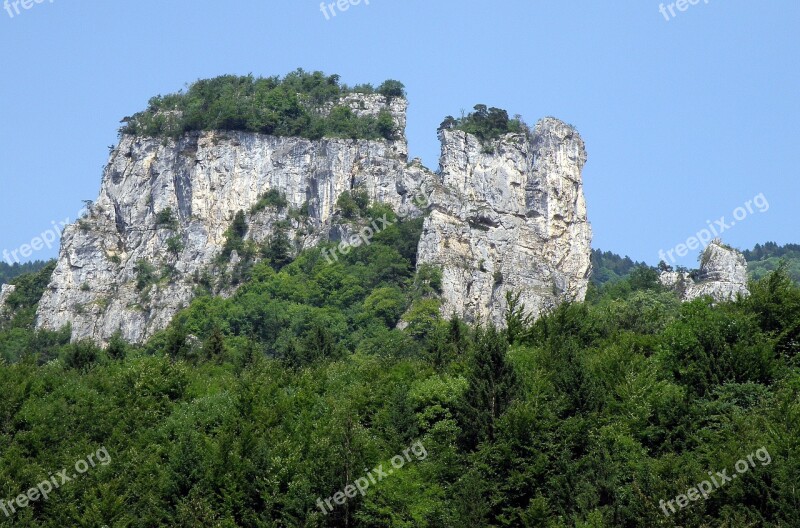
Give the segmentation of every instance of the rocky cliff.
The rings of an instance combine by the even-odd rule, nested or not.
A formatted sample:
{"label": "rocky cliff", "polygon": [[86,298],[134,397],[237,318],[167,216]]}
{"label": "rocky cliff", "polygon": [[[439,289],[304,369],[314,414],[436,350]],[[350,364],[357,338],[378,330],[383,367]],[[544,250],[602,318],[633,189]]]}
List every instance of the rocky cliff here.
{"label": "rocky cliff", "polygon": [[489,145],[482,145],[475,137],[458,130],[441,131],[442,153],[439,180],[443,189],[432,197],[432,211],[426,220],[419,248],[419,261],[441,267],[443,274],[443,313],[448,316],[454,313],[467,320],[502,324],[506,307],[506,292],[520,293],[520,300],[534,317],[564,300],[584,300],[590,271],[591,228],[587,218],[581,174],[586,158],[584,143],[573,128],[555,119],[548,118],[539,122],[529,134],[510,134]]}
{"label": "rocky cliff", "polygon": [[[261,242],[272,236],[277,222],[286,227],[295,252],[338,234],[332,229],[337,199],[345,190],[364,189],[371,200],[386,203],[403,215],[418,215],[419,194],[424,191],[430,211],[419,246],[419,265],[432,264],[443,268],[442,315],[458,314],[466,319],[502,322],[506,292],[516,292],[533,315],[566,299],[581,300],[585,296],[590,265],[590,232],[582,189],[581,170],[586,160],[584,145],[574,129],[554,119],[544,119],[528,134],[509,134],[487,146],[462,131],[442,131],[442,160],[438,175],[416,162],[409,163],[405,133],[392,140],[301,139],[242,132],[207,132],[186,134],[176,140],[123,136],[111,155],[102,179],[100,195],[80,222],[65,229],[57,266],[37,312],[37,327],[55,330],[70,322],[74,339],[90,338],[104,343],[118,330],[128,341],[141,342],[163,328],[186,305],[223,250],[227,232],[239,211],[247,213],[247,238]],[[379,95],[349,95],[342,101],[358,115],[375,115],[387,109],[404,132],[407,104],[404,98],[387,99]],[[282,207],[259,207],[260,199],[271,189],[286,196]]]}
{"label": "rocky cliff", "polygon": [[715,239],[706,247],[701,256],[699,270],[693,273],[670,271],[661,272],[660,280],[663,285],[676,289],[684,301],[690,301],[703,296],[708,296],[719,302],[735,300],[738,295],[748,295],[747,280],[747,264],[743,255],[734,249],[724,245],[719,239]]}
{"label": "rocky cliff", "polygon": [[[56,329],[71,322],[74,339],[91,338],[103,343],[118,330],[131,342],[141,342],[165,326],[191,300],[199,275],[204,274],[225,245],[225,234],[238,211],[250,212],[266,192],[273,189],[286,196],[287,205],[280,210],[266,208],[249,215],[249,238],[264,239],[279,220],[290,223],[289,234],[297,250],[313,246],[326,236],[339,194],[357,187],[366,191],[372,200],[390,204],[398,211],[414,211],[409,191],[419,187],[424,171],[408,169],[406,137],[391,141],[286,138],[239,132],[190,133],[176,140],[123,136],[111,155],[103,176],[100,194],[82,221],[65,228],[58,263],[49,286],[40,303],[37,315],[38,328]],[[406,100],[367,94],[356,105],[351,95],[346,102],[362,115],[389,108],[401,128],[405,124]]]}
{"label": "rocky cliff", "polygon": [[0,319],[5,315],[6,309],[5,305],[8,298],[17,289],[12,285],[2,284],[0,287]]}

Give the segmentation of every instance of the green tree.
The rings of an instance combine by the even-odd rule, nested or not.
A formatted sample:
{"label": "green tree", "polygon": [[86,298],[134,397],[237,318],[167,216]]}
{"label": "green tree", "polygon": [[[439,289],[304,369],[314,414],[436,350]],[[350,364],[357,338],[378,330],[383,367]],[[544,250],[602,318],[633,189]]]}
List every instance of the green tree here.
{"label": "green tree", "polygon": [[238,211],[235,215],[232,224],[225,233],[226,240],[221,254],[221,258],[228,259],[235,250],[238,253],[242,253],[244,249],[244,239],[249,229],[244,211]]}
{"label": "green tree", "polygon": [[460,421],[463,434],[462,441],[467,448],[474,449],[483,441],[494,441],[498,421],[513,400],[517,387],[517,378],[512,365],[507,360],[508,340],[496,327],[490,326],[486,328],[477,328],[475,338],[475,346],[469,361],[468,385],[464,398]]}
{"label": "green tree", "polygon": [[406,96],[405,88],[404,84],[399,81],[395,80],[387,80],[380,85],[378,89],[378,93],[388,98],[398,97],[402,98]]}
{"label": "green tree", "polygon": [[123,360],[127,356],[128,350],[128,344],[122,337],[121,331],[117,331],[112,336],[109,341],[106,351],[107,356],[114,360]]}
{"label": "green tree", "polygon": [[286,233],[285,229],[277,228],[274,233],[270,238],[263,254],[269,261],[271,265],[276,271],[280,271],[284,267],[292,261],[291,253],[292,249],[291,243]]}
{"label": "green tree", "polygon": [[100,349],[92,342],[87,340],[83,340],[72,344],[67,347],[64,356],[64,363],[66,367],[78,370],[85,370],[92,366],[100,359],[101,353]]}

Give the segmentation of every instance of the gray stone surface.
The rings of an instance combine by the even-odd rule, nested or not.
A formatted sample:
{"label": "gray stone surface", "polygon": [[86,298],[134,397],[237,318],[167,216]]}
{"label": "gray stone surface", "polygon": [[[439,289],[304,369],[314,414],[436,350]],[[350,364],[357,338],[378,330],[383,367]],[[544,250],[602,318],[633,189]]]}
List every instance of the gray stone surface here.
{"label": "gray stone surface", "polygon": [[684,301],[690,301],[704,296],[708,296],[719,302],[735,300],[738,295],[748,295],[747,280],[748,280],[746,260],[740,252],[723,244],[719,239],[715,239],[706,248],[701,256],[701,264],[694,280],[689,273],[672,272],[663,272],[660,276],[661,283],[668,287],[676,289]]}
{"label": "gray stone surface", "polygon": [[[393,141],[326,139],[316,141],[239,132],[206,132],[186,135],[176,141],[124,136],[111,154],[103,176],[100,194],[83,220],[65,229],[57,266],[38,308],[37,321],[38,328],[56,329],[71,322],[74,339],[90,338],[103,343],[118,330],[130,341],[139,343],[167,325],[173,316],[192,299],[195,272],[205,271],[224,246],[225,233],[238,210],[248,211],[268,189],[276,189],[285,194],[291,208],[299,209],[307,204],[310,215],[306,221],[293,223],[289,237],[298,239],[298,249],[313,246],[325,237],[333,216],[336,200],[342,192],[357,187],[366,190],[372,200],[391,204],[396,210],[419,214],[408,193],[419,187],[418,179],[431,172],[408,167],[406,137]],[[137,262],[147,262],[159,272],[166,266],[174,266],[177,278],[154,285],[146,297],[136,289]],[[364,96],[363,105],[347,99],[363,113],[377,114],[382,107],[390,110],[399,124],[405,124],[406,100],[393,98],[389,107],[381,96]],[[260,242],[271,233],[274,222],[286,218],[266,209],[252,218],[248,236]],[[173,230],[157,223],[158,214],[168,208],[174,212],[178,227]],[[177,235],[184,248],[177,256],[167,252],[167,241]]]}
{"label": "gray stone surface", "polygon": [[[335,202],[342,192],[356,188],[366,190],[371,200],[389,204],[403,216],[420,215],[422,207],[430,209],[419,248],[419,262],[443,267],[443,315],[457,313],[466,319],[502,322],[507,291],[516,292],[534,316],[564,300],[583,300],[588,283],[591,233],[582,189],[581,172],[586,159],[583,142],[573,128],[550,117],[539,122],[530,138],[523,134],[510,134],[495,143],[495,152],[489,155],[475,138],[458,131],[443,131],[441,169],[436,175],[414,159],[410,164],[404,134],[393,141],[285,138],[240,132],[202,132],[171,140],[123,136],[110,156],[98,198],[81,221],[66,228],[55,272],[38,308],[37,327],[55,330],[71,322],[74,339],[90,338],[103,344],[118,330],[128,341],[141,342],[167,326],[176,313],[192,300],[196,276],[206,271],[223,248],[226,232],[238,210],[248,212],[265,192],[274,188],[285,194],[291,209],[307,206],[309,217],[299,219],[269,208],[248,217],[248,238],[261,243],[271,235],[275,222],[290,220],[289,235],[298,251],[328,239],[349,235],[336,221]],[[405,126],[407,101],[372,95],[347,97],[345,103],[361,115],[374,115],[387,108],[401,127]],[[137,289],[137,268],[146,262],[158,272],[172,267],[172,279],[159,281],[142,292]],[[169,208],[174,212],[175,228],[158,224],[158,215]],[[183,249],[176,255],[167,250],[169,240],[179,240]]]}
{"label": "gray stone surface", "polygon": [[457,314],[466,320],[503,323],[506,306],[506,292],[518,293],[528,312],[535,316],[566,300],[583,300],[587,291],[590,266],[591,227],[587,219],[581,174],[586,158],[584,143],[572,127],[551,117],[536,124],[531,139],[524,134],[508,134],[496,142],[491,153],[475,137],[456,130],[442,130],[442,154],[439,178],[442,188],[432,194],[432,212],[426,220],[419,248],[419,262],[440,266],[443,272],[443,315]]}
{"label": "gray stone surface", "polygon": [[7,300],[9,295],[10,295],[15,291],[16,287],[12,285],[3,284],[0,287],[0,316],[1,318],[6,310],[5,304]]}

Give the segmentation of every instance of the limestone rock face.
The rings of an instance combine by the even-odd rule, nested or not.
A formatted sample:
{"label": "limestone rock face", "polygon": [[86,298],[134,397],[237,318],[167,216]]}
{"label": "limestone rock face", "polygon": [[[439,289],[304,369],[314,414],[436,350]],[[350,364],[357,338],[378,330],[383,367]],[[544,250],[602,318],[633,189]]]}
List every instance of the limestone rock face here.
{"label": "limestone rock face", "polygon": [[725,246],[718,240],[714,240],[705,250],[701,258],[701,265],[698,281],[687,289],[685,296],[686,300],[690,300],[707,295],[718,301],[734,300],[738,294],[748,295],[747,282],[747,264],[743,255],[734,249]]}
{"label": "limestone rock face", "polygon": [[441,131],[442,153],[438,188],[431,193],[431,213],[425,222],[417,262],[441,267],[443,276],[443,316],[455,314],[469,321],[493,322],[502,325],[506,308],[506,292],[517,294],[529,313],[535,316],[565,300],[584,300],[590,272],[591,227],[587,219],[581,174],[586,158],[584,143],[573,128],[553,118],[547,118],[538,123],[529,138],[526,134],[510,134],[485,147],[473,136],[457,130]]}
{"label": "limestone rock face", "polygon": [[[407,144],[403,135],[394,141],[286,138],[239,132],[205,132],[188,134],[176,140],[124,136],[112,152],[104,173],[100,194],[83,219],[64,230],[58,264],[37,311],[37,327],[55,330],[71,322],[74,339],[90,338],[103,343],[118,330],[130,342],[141,342],[167,326],[175,314],[190,302],[198,275],[208,268],[225,244],[225,233],[238,211],[249,212],[264,193],[274,188],[286,196],[287,206],[282,212],[268,208],[250,215],[247,237],[260,242],[269,236],[276,221],[287,221],[288,211],[303,211],[302,215],[294,214],[288,234],[298,250],[312,246],[326,238],[339,194],[357,187],[366,191],[371,200],[392,205],[398,211],[418,211],[409,194],[421,184],[416,179],[431,173],[407,168]],[[348,100],[361,113],[376,113],[386,107],[400,125],[405,123],[406,100],[370,95],[358,103],[352,95]]]}
{"label": "limestone rock face", "polygon": [[[178,311],[187,305],[210,269],[219,270],[218,258],[239,210],[245,213],[247,239],[261,244],[275,234],[278,222],[286,231],[295,252],[327,240],[340,240],[353,236],[353,227],[339,224],[336,203],[343,191],[364,190],[372,201],[390,204],[402,218],[428,213],[419,247],[418,264],[440,266],[443,273],[442,314],[503,324],[507,292],[517,293],[529,312],[535,316],[565,300],[583,300],[589,282],[591,230],[586,215],[581,176],[586,156],[583,142],[573,128],[551,117],[540,121],[530,134],[510,134],[484,147],[473,135],[443,129],[441,169],[436,175],[416,160],[409,163],[405,135],[406,99],[369,95],[350,95],[341,100],[358,115],[391,114],[402,133],[392,141],[287,138],[240,132],[202,132],[171,139],[124,136],[110,155],[98,197],[81,220],[65,229],[57,265],[37,311],[37,327],[55,330],[70,322],[74,340],[89,338],[103,345],[118,330],[126,341],[140,343],[167,326]],[[272,189],[285,196],[286,204],[265,206],[259,199]],[[221,273],[233,273],[240,256],[234,252]]]}
{"label": "limestone rock face", "polygon": [[687,273],[673,272],[662,272],[660,279],[665,286],[675,288],[680,293],[683,300],[688,301],[705,296],[709,296],[719,302],[735,300],[738,294],[745,295],[750,294],[747,286],[747,264],[743,254],[723,244],[718,238],[710,243],[701,256],[701,265],[699,270],[691,275],[695,275],[696,281]]}
{"label": "limestone rock face", "polygon": [[10,295],[15,291],[16,287],[12,285],[3,284],[0,288],[0,316],[1,318],[6,310],[5,305],[7,300]]}

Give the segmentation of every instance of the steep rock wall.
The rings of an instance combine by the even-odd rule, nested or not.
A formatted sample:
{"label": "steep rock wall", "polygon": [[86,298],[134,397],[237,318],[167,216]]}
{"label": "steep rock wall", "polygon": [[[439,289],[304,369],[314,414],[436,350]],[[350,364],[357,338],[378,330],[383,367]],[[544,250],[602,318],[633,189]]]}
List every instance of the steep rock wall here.
{"label": "steep rock wall", "polygon": [[[407,145],[404,135],[393,141],[326,139],[316,141],[300,138],[277,137],[241,132],[206,132],[186,135],[176,140],[124,136],[111,155],[103,176],[100,194],[82,221],[65,228],[57,266],[37,312],[37,327],[55,330],[70,322],[74,339],[90,338],[103,343],[118,330],[127,341],[140,342],[167,326],[172,317],[192,299],[197,275],[207,269],[225,245],[225,233],[238,211],[249,211],[266,191],[275,189],[286,196],[289,209],[309,211],[306,219],[293,224],[289,236],[297,241],[297,249],[311,247],[326,237],[339,194],[355,188],[366,190],[371,200],[390,204],[398,211],[416,210],[409,193],[418,187],[424,171],[407,170]],[[389,109],[400,126],[405,124],[406,100],[370,95],[357,102],[348,98],[359,114],[376,114],[383,108]],[[261,241],[269,235],[275,222],[286,218],[266,211],[254,215],[248,237]],[[138,285],[144,268],[155,276],[144,292]],[[174,223],[167,222],[166,210],[171,210]]]}
{"label": "steep rock wall", "polygon": [[419,248],[419,263],[441,267],[443,274],[443,316],[455,314],[469,321],[481,321],[502,324],[507,306],[506,293],[518,294],[529,313],[535,316],[565,300],[583,300],[587,291],[590,266],[591,227],[587,219],[581,172],[586,161],[584,143],[572,127],[552,118],[545,118],[537,124],[530,134],[509,134],[490,145],[482,145],[476,137],[457,130],[441,131],[442,154],[439,178],[442,187],[431,196],[432,212],[426,220]]}

